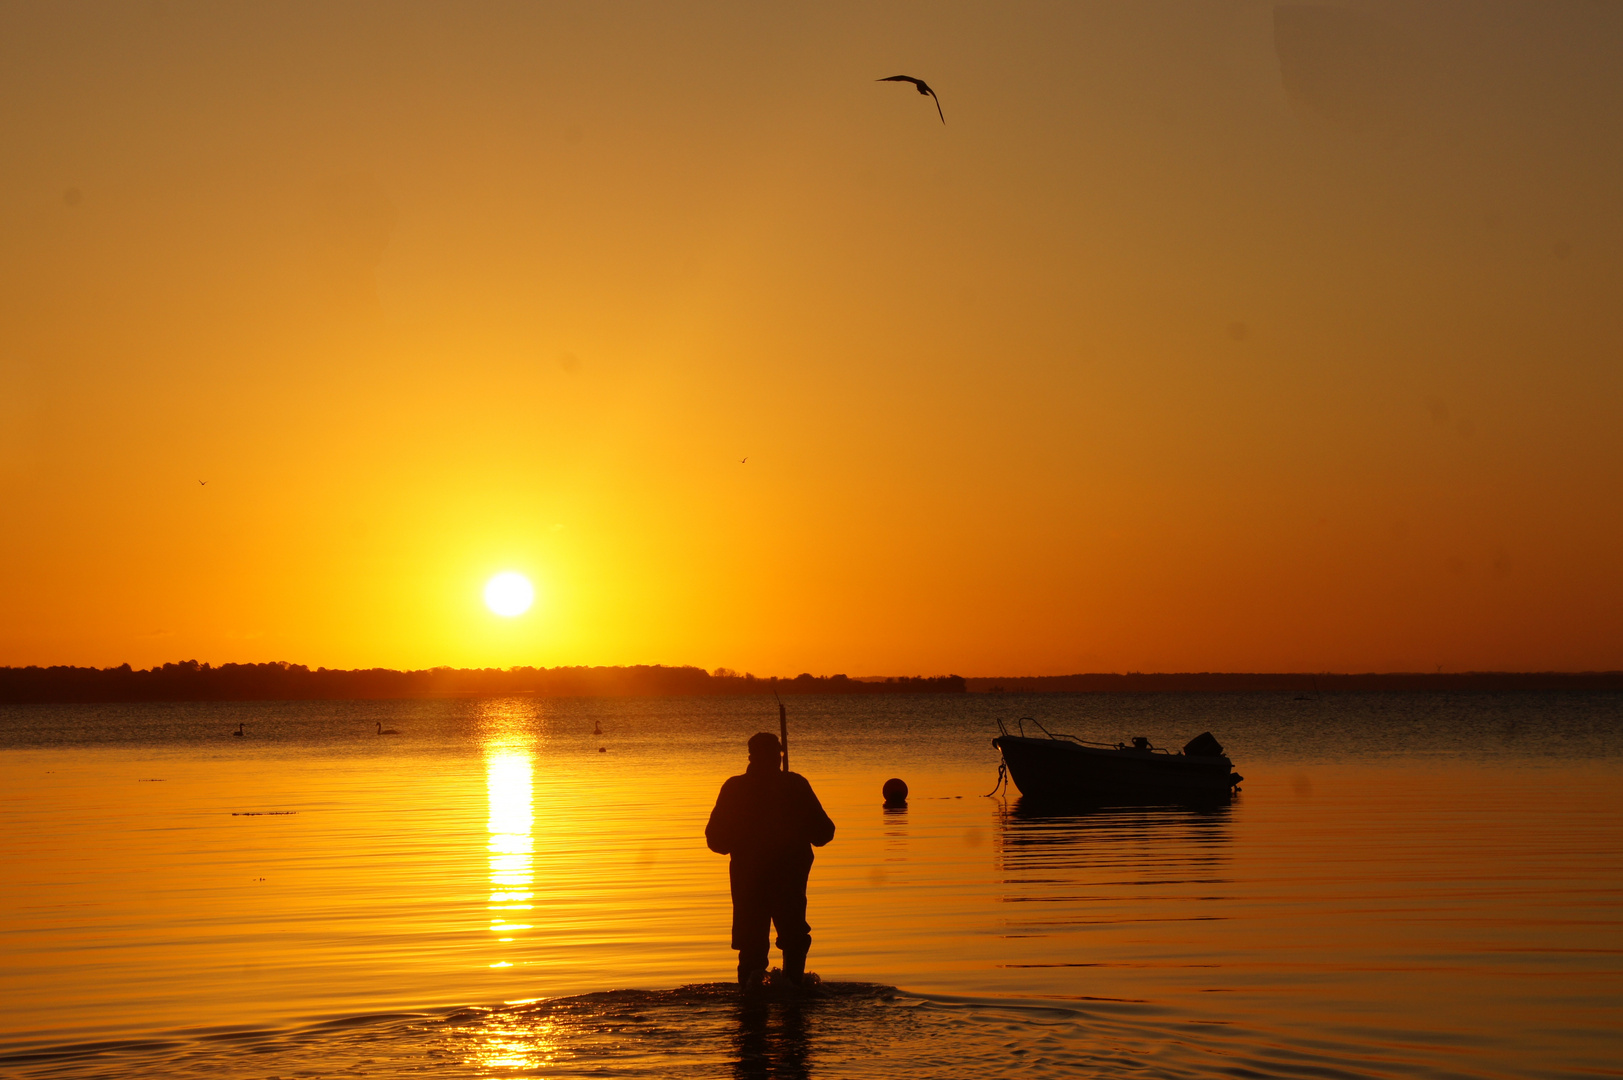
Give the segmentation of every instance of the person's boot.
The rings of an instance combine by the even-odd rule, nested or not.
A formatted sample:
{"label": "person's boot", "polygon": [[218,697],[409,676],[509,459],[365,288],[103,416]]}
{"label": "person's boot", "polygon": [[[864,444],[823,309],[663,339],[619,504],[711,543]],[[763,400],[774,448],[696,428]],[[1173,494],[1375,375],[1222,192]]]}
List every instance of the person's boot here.
{"label": "person's boot", "polygon": [[747,1000],[756,1000],[765,996],[767,991],[767,973],[765,969],[755,969],[745,972],[740,972],[739,983],[742,995]]}
{"label": "person's boot", "polygon": [[785,956],[783,972],[774,972],[774,987],[778,985],[779,978],[785,991],[793,996],[801,998],[823,997],[828,995],[821,988],[821,978],[815,973],[805,971],[806,956]]}

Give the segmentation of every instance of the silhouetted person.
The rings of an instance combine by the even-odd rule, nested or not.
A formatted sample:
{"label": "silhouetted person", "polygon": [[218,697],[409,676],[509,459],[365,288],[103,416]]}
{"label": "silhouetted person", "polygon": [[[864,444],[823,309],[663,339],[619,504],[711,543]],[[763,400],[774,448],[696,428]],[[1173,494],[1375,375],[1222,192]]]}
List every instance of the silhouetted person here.
{"label": "silhouetted person", "polygon": [[781,746],[777,736],[763,731],[748,740],[749,763],[745,773],[725,781],[706,827],[707,844],[714,852],[730,855],[730,879],[733,904],[732,947],[739,952],[738,972],[740,985],[747,991],[761,986],[768,965],[770,926],[777,926],[777,947],[783,951],[783,974],[795,985],[801,984],[811,940],[806,917],[806,886],[813,859],[812,847],[826,845],[836,830],[804,776],[780,770]]}

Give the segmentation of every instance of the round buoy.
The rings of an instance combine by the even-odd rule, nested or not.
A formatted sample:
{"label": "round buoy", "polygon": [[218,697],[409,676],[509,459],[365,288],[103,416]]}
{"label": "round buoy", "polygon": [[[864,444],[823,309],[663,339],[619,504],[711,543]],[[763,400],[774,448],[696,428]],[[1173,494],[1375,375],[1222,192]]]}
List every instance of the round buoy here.
{"label": "round buoy", "polygon": [[887,806],[897,807],[906,805],[908,790],[908,786],[902,779],[893,777],[883,783],[882,792]]}

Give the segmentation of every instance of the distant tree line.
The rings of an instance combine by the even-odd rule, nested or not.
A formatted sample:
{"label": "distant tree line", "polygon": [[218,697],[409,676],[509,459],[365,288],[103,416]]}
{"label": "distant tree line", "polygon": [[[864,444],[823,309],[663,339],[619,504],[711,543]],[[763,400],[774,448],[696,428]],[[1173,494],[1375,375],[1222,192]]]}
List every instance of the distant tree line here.
{"label": "distant tree line", "polygon": [[852,679],[843,674],[821,677],[805,673],[793,678],[757,677],[720,668],[713,673],[692,666],[659,666],[457,669],[446,667],[409,671],[384,669],[336,670],[282,662],[214,665],[190,660],[141,671],[127,665],[103,669],[65,666],[0,668],[0,703],[390,699],[448,697],[491,697],[528,694],[551,697],[645,697],[780,694],[963,693],[966,681],[958,676],[892,678],[881,681]]}
{"label": "distant tree line", "polygon": [[385,669],[336,670],[282,662],[212,665],[191,660],[142,670],[127,665],[103,669],[65,666],[0,668],[0,703],[387,699],[529,695],[552,697],[644,697],[795,694],[1198,692],[1277,692],[1305,695],[1354,692],[1431,691],[1623,691],[1623,672],[1543,673],[1510,672],[1319,674],[1281,673],[1109,673],[1007,678],[966,678],[955,675],[869,679],[801,674],[792,678],[760,677],[719,667],[711,673],[694,666],[532,667],[461,669],[445,667],[408,671]]}
{"label": "distant tree line", "polygon": [[966,690],[972,693],[1183,692],[1279,692],[1314,696],[1321,693],[1429,691],[1535,691],[1556,690],[1623,691],[1623,672],[1471,672],[1449,673],[1234,673],[1212,672],[1186,673],[1111,673],[1026,677],[965,679]]}

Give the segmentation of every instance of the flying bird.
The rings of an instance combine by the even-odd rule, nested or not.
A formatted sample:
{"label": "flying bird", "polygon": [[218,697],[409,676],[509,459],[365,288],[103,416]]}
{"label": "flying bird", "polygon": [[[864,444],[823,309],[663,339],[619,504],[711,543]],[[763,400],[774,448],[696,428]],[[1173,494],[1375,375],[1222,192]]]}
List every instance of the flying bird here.
{"label": "flying bird", "polygon": [[207,481],[203,480],[199,480],[198,483],[202,486],[206,486],[207,482]]}
{"label": "flying bird", "polygon": [[944,125],[944,114],[941,109],[940,101],[934,90],[927,85],[923,80],[905,75],[898,75],[875,80],[882,81],[904,82],[913,84],[921,95],[931,96],[937,106],[939,116]]}
{"label": "flying bird", "polygon": [[743,464],[747,464],[747,457],[741,459],[741,463]]}

